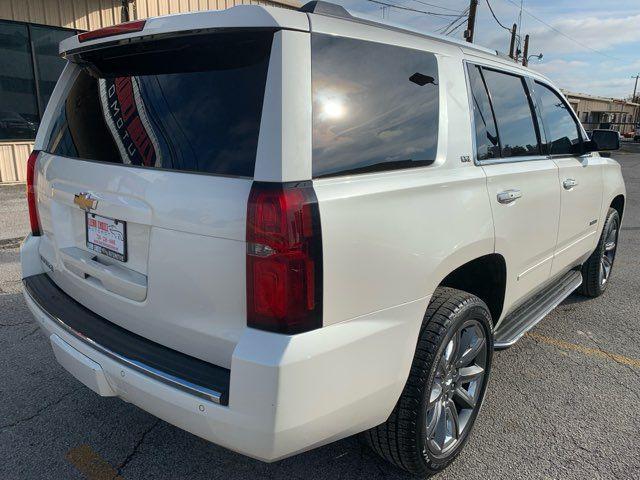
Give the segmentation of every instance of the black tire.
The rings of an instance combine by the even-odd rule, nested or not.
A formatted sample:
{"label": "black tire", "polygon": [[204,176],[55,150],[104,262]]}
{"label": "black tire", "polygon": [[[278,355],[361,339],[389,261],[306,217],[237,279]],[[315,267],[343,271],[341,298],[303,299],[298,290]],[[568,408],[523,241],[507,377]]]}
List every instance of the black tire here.
{"label": "black tire", "polygon": [[[618,212],[614,208],[609,208],[600,238],[596,248],[587,261],[583,264],[582,269],[583,282],[580,288],[580,294],[594,298],[603,294],[607,287],[612,270],[617,248],[620,219]],[[604,259],[605,255],[610,263],[607,271]],[[610,246],[611,238],[613,238],[613,251],[607,250]]]}
{"label": "black tire", "polygon": [[[486,304],[477,297],[466,292],[446,287],[439,287],[434,294],[424,317],[410,374],[403,391],[394,409],[386,422],[363,433],[365,441],[380,456],[400,468],[416,475],[429,476],[441,471],[455,459],[466,443],[483,400],[490,371],[493,349],[493,340],[491,316]],[[433,444],[427,441],[427,421],[431,412],[432,431],[437,429],[440,415],[444,415],[444,429],[448,428],[447,418],[451,411],[441,406],[437,419],[434,404],[441,402],[456,402],[449,404],[453,406],[458,402],[457,393],[450,393],[452,387],[457,389],[456,383],[449,384],[449,398],[441,387],[441,400],[430,400],[434,394],[435,382],[440,381],[436,377],[442,378],[441,367],[450,343],[458,330],[471,339],[464,329],[465,325],[476,332],[483,331],[486,350],[477,355],[484,358],[484,375],[474,389],[477,398],[471,414],[468,409],[465,414],[463,431],[456,443],[443,455],[434,455],[431,450]],[[461,418],[456,415],[456,425],[461,425]],[[463,352],[472,351],[469,345]],[[469,369],[461,368],[458,372]],[[465,345],[462,339],[459,344]]]}

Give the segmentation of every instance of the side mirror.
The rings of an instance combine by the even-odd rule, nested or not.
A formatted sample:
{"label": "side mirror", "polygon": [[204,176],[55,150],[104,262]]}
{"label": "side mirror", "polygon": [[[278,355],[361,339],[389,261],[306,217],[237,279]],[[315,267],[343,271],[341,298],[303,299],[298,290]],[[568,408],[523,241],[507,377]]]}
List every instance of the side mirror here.
{"label": "side mirror", "polygon": [[591,139],[584,144],[586,152],[599,151],[607,151],[618,150],[620,147],[620,137],[618,131],[603,129],[595,129],[591,135]]}

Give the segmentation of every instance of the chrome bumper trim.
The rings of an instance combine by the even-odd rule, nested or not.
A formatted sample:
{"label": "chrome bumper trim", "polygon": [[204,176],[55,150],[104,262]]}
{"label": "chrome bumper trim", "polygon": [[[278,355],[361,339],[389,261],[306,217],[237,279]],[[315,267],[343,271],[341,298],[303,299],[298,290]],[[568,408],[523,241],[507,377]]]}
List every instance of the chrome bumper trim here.
{"label": "chrome bumper trim", "polygon": [[151,367],[141,362],[131,359],[112,351],[64,323],[61,319],[54,316],[43,307],[29,292],[27,288],[24,288],[24,292],[35,305],[55,323],[67,332],[90,347],[123,365],[139,372],[165,384],[176,388],[185,392],[217,404],[221,403],[222,394],[218,392],[192,383],[188,381]]}

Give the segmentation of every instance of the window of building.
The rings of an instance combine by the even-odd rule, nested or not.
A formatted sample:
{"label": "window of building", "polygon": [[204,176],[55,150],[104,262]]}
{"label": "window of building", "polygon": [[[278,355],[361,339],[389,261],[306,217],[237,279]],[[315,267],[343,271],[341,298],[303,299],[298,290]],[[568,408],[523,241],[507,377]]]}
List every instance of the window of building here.
{"label": "window of building", "polygon": [[541,107],[542,113],[542,120],[544,124],[547,138],[548,154],[576,154],[580,153],[581,143],[578,125],[574,118],[570,112],[570,108],[557,93],[541,83],[536,82],[535,87],[535,94]]}
{"label": "window of building", "polygon": [[540,147],[526,86],[522,77],[489,69],[483,67],[483,75],[490,94],[498,128],[498,132],[500,140],[502,157],[524,156],[540,154]]}
{"label": "window of building", "polygon": [[0,141],[15,140],[34,140],[40,120],[57,79],[66,62],[58,56],[58,44],[63,39],[77,33],[73,30],[2,20],[0,26]]}
{"label": "window of building", "polygon": [[476,159],[483,160],[500,157],[500,146],[490,102],[482,76],[480,67],[475,65],[468,65],[468,72],[472,99],[475,130],[476,146]]}
{"label": "window of building", "polygon": [[313,176],[318,177],[424,166],[434,162],[437,148],[439,105],[438,69],[435,55],[422,51],[348,38],[317,34],[312,36],[313,151]]}
{"label": "window of building", "polygon": [[25,25],[5,22],[0,22],[0,140],[34,138],[39,121],[33,67],[30,53],[28,29]]}
{"label": "window of building", "polygon": [[65,63],[59,56],[59,42],[76,33],[72,31],[58,29],[42,26],[31,26],[31,37],[34,49],[33,53],[36,64],[40,111],[44,112],[49,99],[57,81],[61,73]]}

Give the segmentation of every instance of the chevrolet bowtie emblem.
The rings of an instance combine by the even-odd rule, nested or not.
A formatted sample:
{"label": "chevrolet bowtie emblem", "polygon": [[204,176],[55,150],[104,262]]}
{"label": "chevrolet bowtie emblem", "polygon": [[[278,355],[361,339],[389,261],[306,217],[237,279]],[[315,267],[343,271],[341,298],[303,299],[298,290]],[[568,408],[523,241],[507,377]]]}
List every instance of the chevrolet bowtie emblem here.
{"label": "chevrolet bowtie emblem", "polygon": [[90,197],[92,196],[88,193],[83,192],[75,195],[74,198],[74,203],[82,209],[88,212],[89,211],[96,208],[99,201]]}

